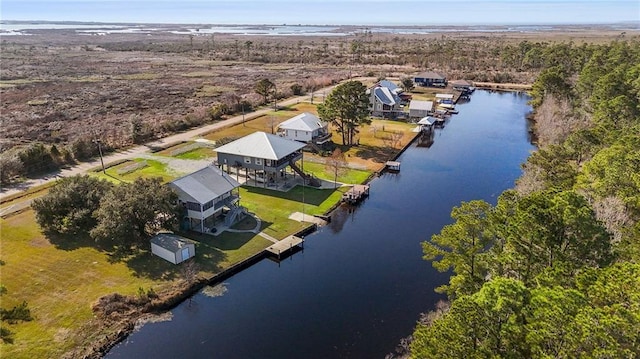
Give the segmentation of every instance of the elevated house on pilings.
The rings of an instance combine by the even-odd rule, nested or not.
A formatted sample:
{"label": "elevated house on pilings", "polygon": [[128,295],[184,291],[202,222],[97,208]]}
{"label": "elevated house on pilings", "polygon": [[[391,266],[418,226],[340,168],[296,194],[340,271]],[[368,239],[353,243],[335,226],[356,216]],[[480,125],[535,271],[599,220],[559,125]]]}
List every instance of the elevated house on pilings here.
{"label": "elevated house on pilings", "polygon": [[237,189],[240,185],[236,180],[215,166],[208,166],[195,172],[177,179],[167,184],[178,193],[179,202],[184,207],[184,216],[181,224],[182,228],[207,233],[218,223],[224,222],[225,226],[231,226],[245,214],[243,207],[237,206],[239,195]]}
{"label": "elevated house on pilings", "polygon": [[461,97],[467,97],[472,94],[475,90],[475,88],[471,82],[464,80],[454,80],[450,82],[452,86],[454,91],[460,91],[461,93]]}
{"label": "elevated house on pilings", "polygon": [[381,80],[372,87],[366,90],[370,100],[370,110],[373,117],[394,119],[405,116],[406,114],[403,109],[403,106],[406,102],[408,98],[402,94],[403,90],[392,82],[387,80]]}
{"label": "elevated house on pilings", "polygon": [[[319,181],[311,175],[304,172],[295,162],[299,161],[303,162],[303,149],[306,145],[304,143],[283,138],[279,136],[262,132],[256,132],[217,148],[217,164],[228,173],[235,173],[238,179],[240,175],[247,178],[247,185],[278,188],[293,183],[290,177],[297,174],[303,179],[305,184],[313,186],[320,186]],[[293,174],[287,173],[286,168],[292,169]]]}
{"label": "elevated house on pilings", "polygon": [[305,143],[310,150],[314,150],[318,152],[330,149],[332,143],[331,138],[331,134],[328,128],[328,123],[321,120],[316,116],[308,112],[304,112],[285,121],[280,124],[278,130],[278,135],[284,138]]}
{"label": "elevated house on pilings", "polygon": [[435,87],[439,87],[443,88],[447,86],[447,80],[446,76],[436,72],[430,71],[420,73],[413,78],[414,83],[420,86]]}

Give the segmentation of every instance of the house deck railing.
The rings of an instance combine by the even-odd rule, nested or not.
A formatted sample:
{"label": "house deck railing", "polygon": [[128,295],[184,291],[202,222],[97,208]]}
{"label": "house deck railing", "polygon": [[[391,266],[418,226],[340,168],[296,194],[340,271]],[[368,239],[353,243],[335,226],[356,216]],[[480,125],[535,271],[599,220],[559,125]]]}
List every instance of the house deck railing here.
{"label": "house deck railing", "polygon": [[321,134],[313,138],[312,141],[313,142],[317,144],[320,144],[326,142],[332,138],[332,135],[329,133],[324,133],[326,134]]}

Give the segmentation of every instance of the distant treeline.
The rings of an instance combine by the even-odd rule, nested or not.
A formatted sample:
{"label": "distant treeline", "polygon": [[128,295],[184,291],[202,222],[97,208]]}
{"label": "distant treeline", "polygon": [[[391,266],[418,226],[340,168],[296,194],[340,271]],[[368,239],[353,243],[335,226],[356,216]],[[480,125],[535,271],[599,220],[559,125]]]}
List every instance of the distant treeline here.
{"label": "distant treeline", "polygon": [[262,63],[310,63],[349,66],[387,65],[410,66],[419,69],[429,69],[442,71],[450,75],[464,75],[465,79],[482,82],[531,82],[540,69],[548,67],[556,55],[561,54],[571,48],[571,44],[524,41],[516,44],[497,37],[457,38],[444,35],[440,38],[427,38],[404,36],[380,36],[366,31],[353,36],[342,38],[318,38],[294,40],[275,40],[267,38],[259,38],[243,41],[212,35],[193,36],[187,41],[178,42],[174,41],[145,42],[141,41],[112,42],[100,46],[111,51],[139,51],[181,53],[189,53],[204,58],[223,61],[248,61]]}
{"label": "distant treeline", "polygon": [[[452,211],[454,222],[422,245],[425,256],[439,270],[453,270],[449,284],[437,289],[448,295],[449,301],[421,318],[413,335],[408,354],[413,358],[628,358],[640,356],[640,172],[640,43],[616,41],[605,45],[586,45],[558,44],[532,48],[525,52],[515,51],[507,58],[514,65],[532,61],[542,69],[533,86],[532,99],[540,148],[525,163],[524,172],[515,189],[503,193],[494,207],[480,200],[463,203]],[[531,50],[540,56],[527,55]]]}

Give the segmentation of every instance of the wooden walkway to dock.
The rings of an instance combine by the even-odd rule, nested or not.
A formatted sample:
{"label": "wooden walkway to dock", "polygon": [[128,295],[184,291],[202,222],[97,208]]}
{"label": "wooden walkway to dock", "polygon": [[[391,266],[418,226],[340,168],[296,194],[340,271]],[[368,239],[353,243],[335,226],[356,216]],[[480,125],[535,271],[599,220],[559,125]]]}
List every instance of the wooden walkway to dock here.
{"label": "wooden walkway to dock", "polygon": [[270,253],[279,257],[285,253],[292,250],[300,245],[304,242],[304,239],[293,235],[291,235],[281,240],[266,248],[266,251]]}

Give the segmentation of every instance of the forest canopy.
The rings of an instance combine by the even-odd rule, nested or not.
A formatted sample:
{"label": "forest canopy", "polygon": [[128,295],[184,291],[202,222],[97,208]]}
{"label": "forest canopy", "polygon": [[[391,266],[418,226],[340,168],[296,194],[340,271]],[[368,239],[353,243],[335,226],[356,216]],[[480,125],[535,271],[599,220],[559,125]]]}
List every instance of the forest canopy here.
{"label": "forest canopy", "polygon": [[536,52],[535,63],[544,65],[531,90],[535,127],[539,148],[523,166],[524,171],[515,189],[502,193],[494,207],[480,200],[463,203],[452,211],[453,222],[423,244],[424,258],[440,271],[453,270],[449,284],[436,289],[447,294],[450,305],[417,324],[411,347],[411,358],[507,357],[603,358],[640,356],[640,177],[640,43],[617,41],[605,45],[589,45],[557,44]]}

